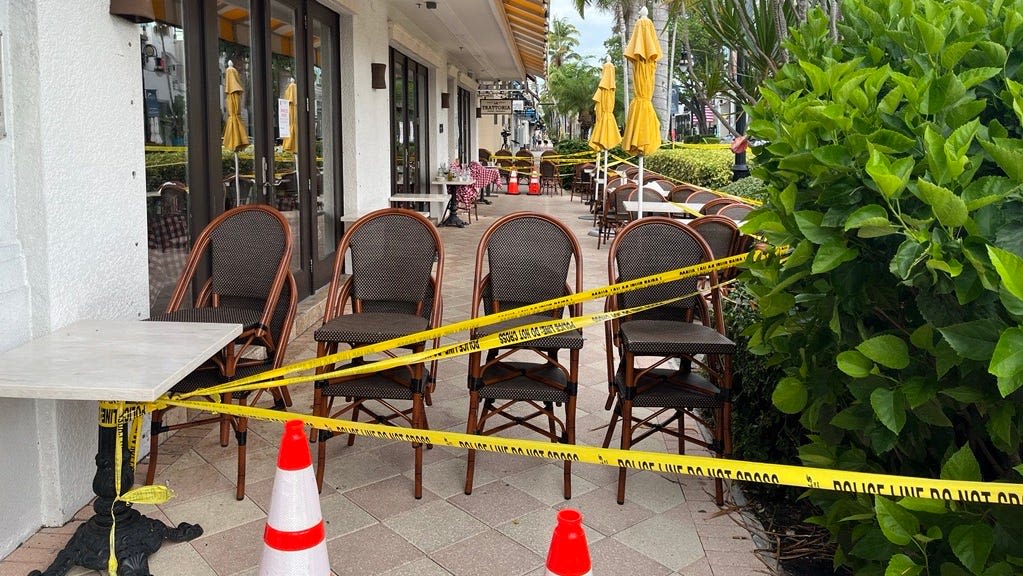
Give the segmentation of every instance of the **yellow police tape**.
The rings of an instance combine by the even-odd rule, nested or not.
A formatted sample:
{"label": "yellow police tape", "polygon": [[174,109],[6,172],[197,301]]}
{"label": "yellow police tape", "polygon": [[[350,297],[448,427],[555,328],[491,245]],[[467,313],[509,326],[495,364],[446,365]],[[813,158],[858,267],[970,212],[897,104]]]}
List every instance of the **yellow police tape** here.
{"label": "yellow police tape", "polygon": [[648,452],[546,442],[533,440],[481,436],[454,432],[400,428],[379,424],[362,423],[231,404],[167,399],[160,404],[216,412],[234,416],[281,422],[297,419],[314,428],[344,434],[354,434],[392,440],[439,445],[558,460],[563,460],[693,476],[888,496],[1019,505],[1023,503],[1023,484],[996,483],[934,479],[751,462],[711,457]]}
{"label": "yellow police tape", "polygon": [[[210,395],[245,389],[245,385],[257,382],[263,382],[292,373],[334,364],[339,362],[382,352],[411,344],[435,339],[454,333],[490,325],[526,316],[563,308],[567,306],[655,285],[708,274],[713,271],[736,266],[747,260],[749,253],[745,253],[636,279],[600,287],[526,306],[454,323],[374,344],[340,352],[322,357],[298,362],[197,392],[198,395]],[[276,380],[272,386],[279,386],[284,381]]]}
{"label": "yellow police tape", "polygon": [[[212,388],[208,388],[172,396],[180,399],[261,389],[380,372],[393,368],[451,358],[491,349],[510,346],[567,332],[627,316],[700,295],[700,291],[649,304],[618,310],[538,322],[507,329],[496,333],[420,352],[378,360],[369,363],[353,365],[324,373],[242,384],[229,383]],[[361,355],[366,355],[365,347],[354,349]],[[729,281],[718,285],[723,286],[734,281]]]}

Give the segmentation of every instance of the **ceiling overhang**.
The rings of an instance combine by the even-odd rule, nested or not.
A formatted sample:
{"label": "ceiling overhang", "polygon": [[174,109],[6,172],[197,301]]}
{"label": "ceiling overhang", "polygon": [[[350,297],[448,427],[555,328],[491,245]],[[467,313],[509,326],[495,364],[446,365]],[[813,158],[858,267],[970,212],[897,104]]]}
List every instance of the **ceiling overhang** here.
{"label": "ceiling overhang", "polygon": [[420,31],[424,40],[432,44],[437,51],[444,54],[448,62],[465,71],[476,80],[522,80],[529,76],[544,76],[546,67],[546,38],[548,23],[548,0],[437,0],[434,8],[427,8],[425,0],[387,0],[390,7],[389,18],[401,24],[403,28]]}

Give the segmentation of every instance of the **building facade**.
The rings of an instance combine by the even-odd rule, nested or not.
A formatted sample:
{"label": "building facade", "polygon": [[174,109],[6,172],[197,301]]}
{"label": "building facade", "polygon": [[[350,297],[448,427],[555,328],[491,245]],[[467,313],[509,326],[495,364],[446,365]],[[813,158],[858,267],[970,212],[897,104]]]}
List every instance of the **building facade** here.
{"label": "building facade", "polygon": [[[387,205],[392,192],[428,192],[440,164],[475,159],[480,140],[477,113],[480,80],[520,80],[543,73],[546,0],[450,0],[434,2],[345,0],[152,0],[156,20],[142,24],[109,14],[110,0],[0,0],[0,350],[6,350],[83,318],[143,319],[166,304],[191,241],[214,216],[239,203],[269,203],[284,212],[292,226],[297,251],[292,266],[305,297],[327,283],[334,249],[347,219]],[[90,499],[96,440],[95,403],[0,399],[0,467],[0,547],[1,558],[41,526],[62,524]]]}

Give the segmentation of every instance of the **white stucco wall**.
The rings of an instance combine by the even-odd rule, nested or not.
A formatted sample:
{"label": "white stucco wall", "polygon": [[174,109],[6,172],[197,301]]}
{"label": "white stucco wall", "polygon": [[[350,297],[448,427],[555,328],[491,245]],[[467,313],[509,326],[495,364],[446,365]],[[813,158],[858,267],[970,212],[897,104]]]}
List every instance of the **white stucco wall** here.
{"label": "white stucco wall", "polygon": [[[4,33],[4,101],[8,135],[0,144],[0,301],[0,349],[7,349],[82,318],[139,318],[147,310],[148,297],[141,85],[137,26],[108,14],[109,0],[79,0],[73,18],[69,18],[65,0],[0,0],[0,28]],[[0,493],[17,497],[0,499],[0,556],[4,556],[41,525],[61,524],[90,499],[96,440],[96,404],[92,402],[34,401],[0,399],[0,436],[6,439],[0,451],[0,462],[8,472],[0,475]]]}
{"label": "white stucco wall", "polygon": [[[0,29],[4,50],[3,102],[8,136],[0,141],[0,350],[5,350],[82,318],[140,318],[148,312],[148,280],[144,175],[142,94],[137,25],[108,15],[109,0],[77,0],[74,18],[68,18],[66,0],[0,0]],[[422,136],[431,148],[429,174],[453,155],[456,86],[463,71],[449,68],[446,58],[418,28],[389,11],[387,3],[370,0],[324,0],[342,14],[340,31],[343,157],[346,213],[360,213],[387,206],[390,192],[390,91],[371,89],[370,62],[388,62],[392,45],[429,68],[430,121]],[[96,403],[86,402],[0,400],[0,465],[9,472],[0,475],[0,494],[17,496],[0,498],[0,557],[5,556],[41,525],[61,524],[90,499],[96,439]],[[450,92],[452,108],[440,109],[440,92]]]}

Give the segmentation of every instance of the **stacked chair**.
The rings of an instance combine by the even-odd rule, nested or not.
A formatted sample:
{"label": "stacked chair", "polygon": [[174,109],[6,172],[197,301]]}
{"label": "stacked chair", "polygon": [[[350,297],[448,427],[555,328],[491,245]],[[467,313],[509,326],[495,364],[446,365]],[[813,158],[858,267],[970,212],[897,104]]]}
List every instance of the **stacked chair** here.
{"label": "stacked chair", "polygon": [[[678,452],[683,453],[687,442],[702,446],[720,456],[730,457],[732,446],[730,422],[732,394],[731,358],[736,346],[725,334],[717,274],[711,271],[708,280],[709,301],[698,291],[698,278],[679,280],[609,297],[605,308],[619,310],[680,297],[684,299],[648,311],[633,314],[612,322],[606,333],[607,337],[609,391],[608,406],[613,405],[613,412],[603,445],[609,447],[617,425],[621,423],[620,449],[627,450],[640,441],[663,432],[678,439]],[[712,250],[697,232],[679,221],[661,217],[648,217],[633,222],[617,233],[609,251],[609,282],[621,282],[701,263],[715,259]],[[685,429],[687,416],[712,431],[711,442]],[[624,467],[619,470],[617,501],[624,504],[626,472]],[[723,483],[718,479],[715,484],[717,504],[723,504]],[[620,359],[616,368],[613,355],[616,350]]]}
{"label": "stacked chair", "polygon": [[[575,443],[575,418],[579,360],[583,339],[580,329],[469,355],[469,414],[466,431],[470,434],[494,434],[518,424],[553,441],[571,444]],[[553,218],[537,213],[521,212],[508,215],[495,222],[484,234],[477,249],[471,313],[472,317],[509,310],[582,290],[582,267],[581,250],[571,230]],[[530,315],[474,330],[474,338],[523,325],[561,317],[567,311],[561,309],[538,315]],[[476,451],[469,449],[465,488],[466,495],[472,493]],[[571,461],[564,461],[564,498],[571,498]],[[570,316],[582,315],[581,303],[567,309]],[[568,363],[558,356],[561,350],[568,350]],[[556,406],[563,407],[563,417],[558,416]]]}
{"label": "stacked chair", "polygon": [[[440,325],[442,316],[441,287],[444,262],[444,251],[436,228],[418,213],[400,209],[382,209],[360,218],[345,233],[338,248],[322,326],[314,332],[318,358],[335,353],[341,345],[356,348],[423,331]],[[429,374],[423,362],[364,375],[324,378],[315,383],[313,415],[335,418],[344,415],[356,422],[364,413],[373,422],[389,424],[398,421],[417,429],[429,429],[425,410],[433,386],[436,364]],[[321,491],[325,469],[326,442],[334,435],[326,430],[313,437],[318,443],[316,479]],[[415,498],[422,498],[423,443],[413,444],[414,456]],[[418,342],[405,347],[412,352],[424,351],[426,342]],[[350,275],[345,275],[345,256],[350,253],[351,265]],[[373,361],[360,356],[352,361],[353,366]],[[318,369],[322,374],[335,368],[331,365]],[[348,445],[354,444],[354,435],[349,435]],[[341,406],[334,410],[335,400],[341,400]],[[410,403],[408,407],[396,405],[400,401]]]}

